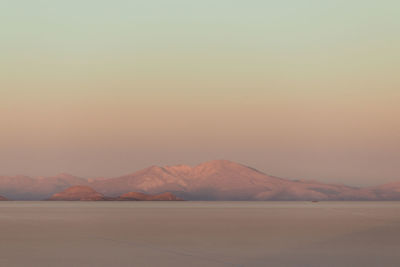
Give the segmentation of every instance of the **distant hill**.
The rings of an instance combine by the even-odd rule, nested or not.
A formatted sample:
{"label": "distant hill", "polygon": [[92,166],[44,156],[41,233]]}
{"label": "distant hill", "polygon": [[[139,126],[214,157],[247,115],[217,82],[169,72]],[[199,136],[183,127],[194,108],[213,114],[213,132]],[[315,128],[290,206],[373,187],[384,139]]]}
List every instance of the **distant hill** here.
{"label": "distant hill", "polygon": [[2,196],[0,196],[0,201],[7,201],[8,199]]}
{"label": "distant hill", "polygon": [[168,192],[160,194],[155,195],[151,195],[137,192],[130,192],[125,194],[124,194],[117,198],[117,200],[125,200],[130,201],[128,200],[139,201],[182,201],[183,199],[177,197],[171,193]]}
{"label": "distant hill", "polygon": [[[146,195],[156,195],[168,192],[178,198],[189,200],[400,200],[400,182],[377,186],[360,188],[337,184],[327,184],[313,181],[284,179],[268,175],[248,166],[225,160],[214,160],[194,166],[182,165],[158,167],[154,166],[121,177],[111,178],[84,179],[67,174],[62,174],[52,177],[41,177],[33,178],[25,176],[0,176],[0,194],[10,199],[23,200],[36,200],[49,199],[55,194],[76,185],[82,186],[80,189],[90,187],[93,191],[93,196],[99,198],[107,196],[112,198],[135,196],[140,198]],[[73,195],[72,191],[67,191],[68,194]]]}
{"label": "distant hill", "polygon": [[86,186],[72,186],[63,191],[59,193],[57,193],[51,196],[48,200],[55,201],[103,201],[108,199],[103,195],[102,194],[97,192],[90,187]]}
{"label": "distant hill", "polygon": [[131,192],[127,193],[115,198],[105,196],[88,186],[82,186],[73,186],[66,189],[61,192],[53,194],[48,200],[51,201],[179,201],[183,199],[177,197],[171,193],[167,192],[162,194],[152,195],[136,192]]}

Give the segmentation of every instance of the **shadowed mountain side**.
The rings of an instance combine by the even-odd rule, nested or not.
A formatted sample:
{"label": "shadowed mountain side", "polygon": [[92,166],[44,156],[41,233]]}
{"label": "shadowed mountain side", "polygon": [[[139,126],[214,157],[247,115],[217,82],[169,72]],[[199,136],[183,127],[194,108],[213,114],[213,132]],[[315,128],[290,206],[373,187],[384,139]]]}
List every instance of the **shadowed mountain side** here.
{"label": "shadowed mountain side", "polygon": [[376,200],[400,200],[400,182],[391,182],[393,183],[389,183],[381,185],[364,188],[362,190],[370,192],[376,196]]}
{"label": "shadowed mountain side", "polygon": [[2,196],[0,196],[0,201],[7,201],[8,199]]}
{"label": "shadowed mountain side", "polygon": [[136,192],[130,192],[125,194],[124,194],[117,198],[117,200],[126,201],[183,201],[183,199],[181,198],[176,197],[176,196],[169,192],[164,193],[156,195],[152,195]]}

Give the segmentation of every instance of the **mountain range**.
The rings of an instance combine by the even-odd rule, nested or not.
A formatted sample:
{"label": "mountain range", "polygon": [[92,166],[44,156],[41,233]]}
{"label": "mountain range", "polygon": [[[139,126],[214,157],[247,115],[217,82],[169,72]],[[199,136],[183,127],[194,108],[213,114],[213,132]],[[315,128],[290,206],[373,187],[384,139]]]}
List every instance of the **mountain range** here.
{"label": "mountain range", "polygon": [[67,174],[62,174],[52,177],[0,176],[0,195],[8,199],[17,200],[39,200],[48,199],[55,194],[74,186],[88,186],[97,193],[99,198],[106,196],[116,198],[128,193],[156,195],[169,192],[178,197],[187,200],[400,200],[400,182],[370,187],[355,187],[338,184],[328,184],[314,181],[285,179],[268,175],[253,168],[227,160],[213,160],[193,167],[186,165],[166,166],[162,167],[154,166],[126,175],[114,178],[108,178],[86,179]]}

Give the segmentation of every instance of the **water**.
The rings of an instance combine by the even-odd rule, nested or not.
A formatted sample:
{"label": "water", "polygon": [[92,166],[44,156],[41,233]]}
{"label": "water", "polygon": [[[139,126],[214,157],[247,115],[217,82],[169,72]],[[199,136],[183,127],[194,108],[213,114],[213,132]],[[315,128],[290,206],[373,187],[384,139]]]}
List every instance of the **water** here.
{"label": "water", "polygon": [[0,266],[181,266],[352,266],[400,266],[400,202],[321,202],[317,203],[305,202],[0,202]]}

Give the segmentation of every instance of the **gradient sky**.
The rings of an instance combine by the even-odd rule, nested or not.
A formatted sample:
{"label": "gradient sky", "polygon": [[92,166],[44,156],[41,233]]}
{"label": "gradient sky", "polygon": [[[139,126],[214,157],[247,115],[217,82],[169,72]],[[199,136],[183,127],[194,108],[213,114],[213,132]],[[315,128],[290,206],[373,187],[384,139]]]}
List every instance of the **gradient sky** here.
{"label": "gradient sky", "polygon": [[205,0],[201,1],[175,0],[113,0],[0,0],[0,174],[53,175],[64,171],[85,177],[121,175],[152,165],[194,164],[213,159],[228,159],[246,164],[276,176],[360,185],[371,185],[400,179],[400,1],[353,0],[317,1]]}

